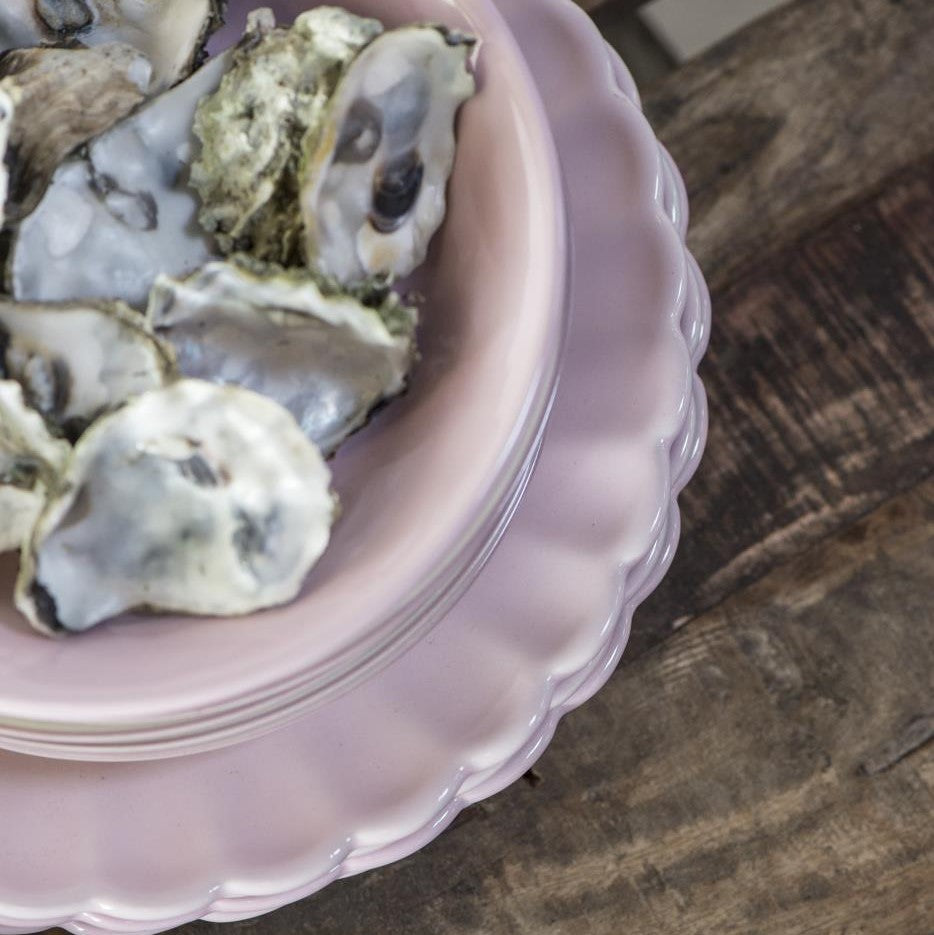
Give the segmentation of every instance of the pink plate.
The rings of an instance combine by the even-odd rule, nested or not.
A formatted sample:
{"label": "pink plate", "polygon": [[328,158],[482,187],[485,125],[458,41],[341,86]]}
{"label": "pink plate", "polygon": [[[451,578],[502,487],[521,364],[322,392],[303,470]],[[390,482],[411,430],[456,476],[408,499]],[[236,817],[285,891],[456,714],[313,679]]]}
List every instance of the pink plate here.
{"label": "pink plate", "polygon": [[0,932],[28,932],[59,924],[83,934],[159,932],[199,916],[220,922],[254,916],[310,894],[335,879],[376,867],[415,851],[437,835],[465,805],[493,794],[520,776],[543,751],[560,716],[592,695],[610,675],[626,642],[632,612],[658,582],[672,558],[678,536],[677,494],[698,464],[706,429],[704,394],[695,372],[709,334],[709,302],[703,280],[683,246],[686,207],[680,179],[639,111],[631,81],[585,17],[567,0],[498,0],[523,45],[543,91],[565,172],[575,253],[573,321],[562,382],[544,451],[525,497],[497,552],[470,590],[432,634],[371,680],[285,729],[248,744],[208,754],[150,763],[83,765],[0,753]]}
{"label": "pink plate", "polygon": [[[408,393],[342,449],[334,464],[335,485],[345,506],[330,547],[296,604],[237,621],[170,619],[116,622],[63,644],[33,634],[9,605],[14,557],[0,563],[0,725],[34,736],[131,733],[189,721],[196,737],[201,719],[229,712],[235,723],[249,722],[254,708],[289,689],[303,701],[332,688],[348,674],[375,664],[441,618],[444,597],[479,571],[539,442],[553,394],[566,321],[566,225],[557,157],[542,105],[520,51],[491,0],[347,0],[352,9],[397,23],[437,19],[480,36],[477,66],[480,93],[462,109],[457,162],[451,184],[450,212],[417,283],[426,297],[422,340],[423,358]],[[314,4],[307,0],[272,0],[283,21]],[[259,0],[231,2],[232,17],[241,19]]]}

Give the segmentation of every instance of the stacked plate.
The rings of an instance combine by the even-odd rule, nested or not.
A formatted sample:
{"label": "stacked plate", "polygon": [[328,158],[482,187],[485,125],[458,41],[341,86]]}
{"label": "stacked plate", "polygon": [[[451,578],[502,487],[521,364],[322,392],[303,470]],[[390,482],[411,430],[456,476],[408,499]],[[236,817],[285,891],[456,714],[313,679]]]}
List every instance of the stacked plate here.
{"label": "stacked plate", "polygon": [[[703,394],[695,372],[707,340],[709,308],[703,281],[683,246],[687,209],[679,176],[641,115],[633,82],[584,15],[566,0],[376,0],[346,5],[391,23],[435,19],[477,34],[480,94],[463,113],[449,217],[418,287],[426,296],[422,362],[408,397],[388,410],[338,456],[333,472],[346,506],[332,548],[295,606],[243,621],[122,620],[71,642],[49,642],[26,631],[8,605],[0,605],[0,746],[0,933],[62,925],[76,932],[157,932],[200,916],[222,921],[256,915],[311,893],[332,880],[397,858],[427,843],[466,805],[504,787],[540,756],[559,716],[597,691],[622,653],[632,612],[667,569],[679,536],[675,497],[697,465],[705,433]],[[283,20],[312,4],[278,3]],[[248,5],[233,3],[233,29]]]}
{"label": "stacked plate", "polygon": [[[556,153],[532,78],[491,5],[477,1],[442,10],[436,0],[355,8],[356,12],[379,13],[386,23],[444,19],[448,24],[489,38],[478,65],[485,91],[463,111],[457,167],[451,185],[449,218],[417,285],[426,298],[420,365],[406,398],[339,454],[333,470],[344,508],[330,548],[298,603],[260,616],[223,622],[183,619],[121,621],[63,645],[40,639],[18,624],[9,603],[0,610],[0,747],[47,756],[119,760],[180,755],[246,739],[287,722],[374,671],[430,628],[476,575],[501,533],[532,468],[555,387],[565,324],[566,257],[564,206]],[[233,7],[228,36],[239,35],[247,6]],[[290,20],[301,6],[280,3],[279,20]]]}

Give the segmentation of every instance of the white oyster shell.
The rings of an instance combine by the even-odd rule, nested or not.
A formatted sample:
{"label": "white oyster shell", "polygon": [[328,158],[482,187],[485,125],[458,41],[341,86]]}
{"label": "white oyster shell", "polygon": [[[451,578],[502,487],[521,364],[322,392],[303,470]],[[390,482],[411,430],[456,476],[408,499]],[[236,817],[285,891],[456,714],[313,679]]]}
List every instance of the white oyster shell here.
{"label": "white oyster shell", "polygon": [[10,49],[46,45],[81,43],[86,46],[96,46],[112,42],[120,42],[135,46],[153,65],[150,92],[161,91],[187,76],[197,64],[209,34],[223,22],[225,0],[4,0],[0,9],[0,52]]}
{"label": "white oyster shell", "polygon": [[18,300],[44,302],[117,298],[144,309],[153,280],[160,271],[186,276],[215,255],[214,243],[197,225],[198,198],[186,181],[192,143],[191,127],[198,101],[216,89],[230,60],[230,52],[213,59],[186,81],[153,100],[91,142],[84,152],[64,162],[55,174],[36,210],[23,220],[15,234],[7,266],[8,289]]}
{"label": "white oyster shell", "polygon": [[473,39],[427,25],[388,31],[373,41],[354,60],[338,85],[325,120],[306,137],[303,154],[301,202],[306,236],[306,258],[316,269],[343,282],[355,282],[374,275],[406,276],[424,261],[430,241],[446,216],[446,187],[454,165],[456,145],[455,121],[460,105],[475,93],[475,81],[468,68]]}
{"label": "white oyster shell", "polygon": [[352,295],[337,293],[304,271],[267,267],[242,258],[212,263],[184,282],[161,276],[154,288],[148,312],[152,326],[174,346],[182,373],[220,383],[242,385],[277,400],[293,414],[307,435],[328,455],[366,422],[373,408],[403,391],[416,354],[415,333],[418,315],[388,291],[379,296],[377,308],[369,307]]}
{"label": "white oyster shell", "polygon": [[16,223],[35,209],[57,168],[68,155],[133,111],[144,100],[151,73],[149,61],[133,47],[120,44],[109,44],[93,49],[30,48],[8,52],[0,58],[0,89],[9,99],[12,109],[8,137],[1,147],[13,171],[14,190],[3,193],[7,222]]}
{"label": "white oyster shell", "polygon": [[173,350],[153,335],[143,317],[119,303],[54,305],[45,306],[0,301],[0,378],[16,380],[23,388],[28,403],[50,423],[72,440],[100,415],[117,407],[136,395],[160,387],[176,376]]}
{"label": "white oyster shell", "polygon": [[336,508],[327,465],[287,412],[273,402],[245,390],[186,380],[144,395],[97,423],[75,447],[58,494],[49,500],[25,549],[16,594],[16,604],[36,627],[48,633],[84,631],[105,620],[135,609],[222,616],[244,614],[290,601],[297,595],[307,574],[327,546]]}
{"label": "white oyster shell", "polygon": [[299,148],[304,134],[321,123],[340,74],[359,51],[383,30],[381,24],[332,7],[321,7],[299,16],[293,27],[256,30],[263,38],[245,45],[234,54],[233,64],[217,91],[199,106],[194,131],[203,145],[191,171],[191,182],[202,198],[201,222],[215,237],[225,254],[243,250],[261,259],[292,265],[302,262],[302,222],[298,199]]}
{"label": "white oyster shell", "polygon": [[65,442],[52,436],[41,416],[25,404],[21,387],[13,381],[0,380],[0,552],[19,549],[28,537],[43,506],[47,489],[54,485],[70,454],[71,447]]}

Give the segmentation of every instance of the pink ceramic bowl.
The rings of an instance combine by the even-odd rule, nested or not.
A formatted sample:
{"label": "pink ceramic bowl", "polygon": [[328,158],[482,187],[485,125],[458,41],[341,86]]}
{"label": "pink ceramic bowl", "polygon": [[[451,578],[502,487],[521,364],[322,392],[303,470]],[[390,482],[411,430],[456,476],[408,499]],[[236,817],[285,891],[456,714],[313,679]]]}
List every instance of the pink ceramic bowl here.
{"label": "pink ceramic bowl", "polygon": [[[294,605],[241,620],[154,618],[116,621],[82,637],[56,642],[31,633],[9,603],[16,561],[0,561],[0,745],[49,755],[112,759],[173,755],[233,742],[282,723],[384,665],[437,621],[480,568],[501,535],[530,473],[553,396],[565,326],[566,249],[564,207],[556,152],[533,81],[508,29],[490,0],[347,0],[348,8],[394,25],[430,19],[472,32],[481,39],[477,52],[478,96],[461,111],[459,154],[451,186],[449,215],[417,284],[425,296],[422,360],[406,397],[388,409],[341,451],[334,464],[335,482],[345,508],[329,551]],[[233,1],[226,42],[232,40],[254,2]],[[315,3],[283,0],[271,4],[283,22]]]}

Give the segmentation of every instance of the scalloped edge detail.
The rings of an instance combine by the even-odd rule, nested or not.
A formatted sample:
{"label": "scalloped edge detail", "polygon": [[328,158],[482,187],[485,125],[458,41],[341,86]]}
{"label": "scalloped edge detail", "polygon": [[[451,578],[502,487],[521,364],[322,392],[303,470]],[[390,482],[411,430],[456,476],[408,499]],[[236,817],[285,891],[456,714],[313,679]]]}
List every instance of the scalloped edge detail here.
{"label": "scalloped edge detail", "polygon": [[[266,914],[314,894],[336,880],[380,867],[412,854],[443,832],[463,809],[505,789],[522,776],[545,751],[561,718],[590,699],[611,678],[628,641],[634,611],[660,583],[674,558],[680,535],[680,515],[677,498],[699,466],[707,435],[707,401],[697,370],[706,350],[710,332],[711,310],[709,293],[700,270],[684,243],[688,220],[688,204],[683,180],[671,157],[659,142],[659,157],[656,199],[658,213],[669,221],[680,237],[688,281],[679,328],[692,369],[693,390],[680,428],[658,444],[669,456],[666,468],[671,489],[667,514],[659,521],[657,535],[642,557],[625,569],[625,584],[621,589],[615,627],[610,628],[603,649],[579,671],[553,684],[532,732],[521,748],[496,768],[478,773],[461,772],[456,790],[424,827],[402,840],[346,852],[329,871],[296,888],[256,897],[227,897],[220,895],[200,906],[171,917],[145,919],[142,911],[134,920],[87,910],[57,917],[13,918],[0,914],[0,935],[23,935],[59,926],[76,935],[154,935],[199,919],[212,922],[233,922]],[[615,52],[603,42],[589,18],[580,11],[582,40],[605,49],[611,74],[606,93],[642,108],[630,74]]]}

